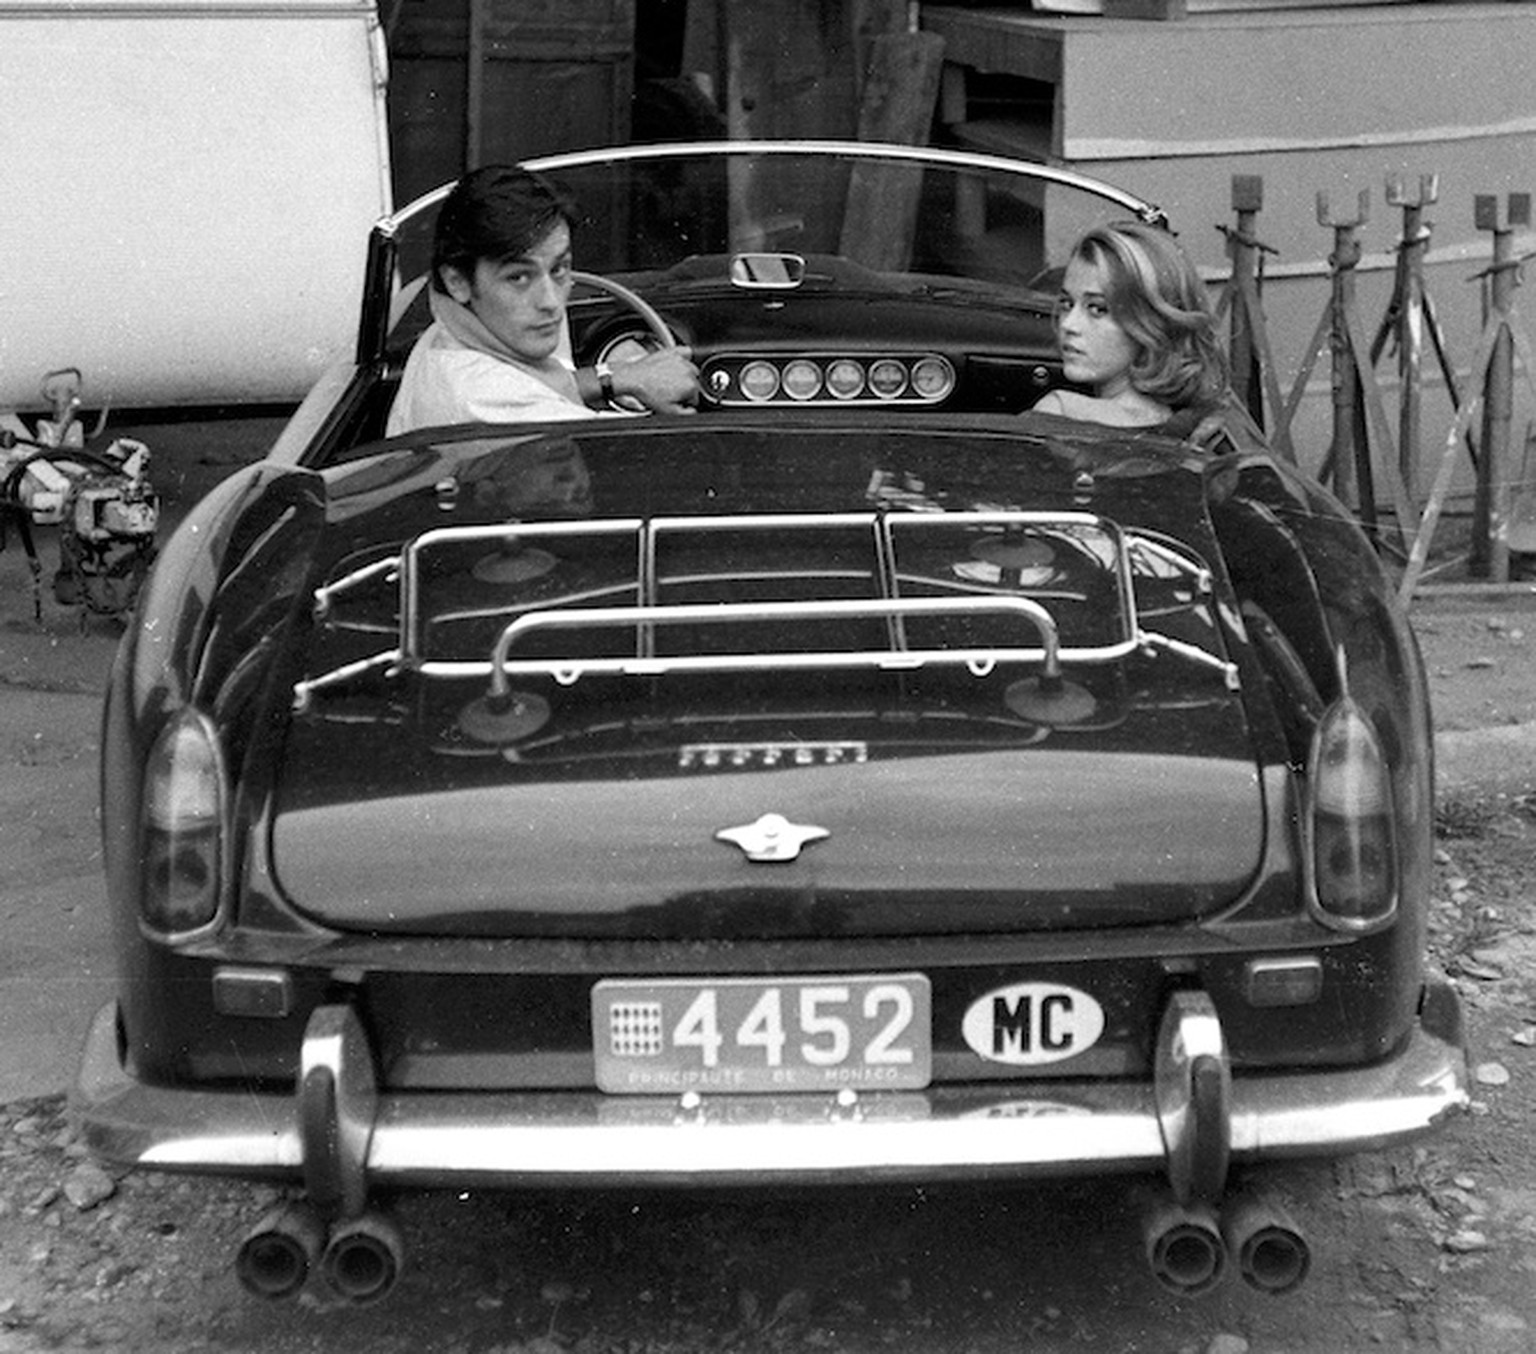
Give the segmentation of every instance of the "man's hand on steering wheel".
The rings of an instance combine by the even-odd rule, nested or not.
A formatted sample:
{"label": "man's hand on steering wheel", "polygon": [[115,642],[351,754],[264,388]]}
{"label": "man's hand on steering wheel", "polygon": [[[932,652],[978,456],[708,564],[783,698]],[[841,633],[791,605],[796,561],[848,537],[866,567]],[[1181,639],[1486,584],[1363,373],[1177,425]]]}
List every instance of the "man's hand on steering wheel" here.
{"label": "man's hand on steering wheel", "polygon": [[[677,344],[675,337],[660,314],[638,294],[609,277],[572,270],[573,281],[611,295],[641,318],[658,348],[654,349],[640,339],[628,339],[616,345],[594,369],[602,402],[635,411],[670,412],[692,412],[699,392],[698,371],[688,347]],[[593,399],[583,387],[583,396],[590,405]]]}
{"label": "man's hand on steering wheel", "polygon": [[678,413],[692,412],[699,393],[698,370],[687,347],[681,346],[645,353],[638,343],[633,346],[639,355],[632,357],[624,345],[609,357],[608,370],[613,400],[632,401],[653,412]]}

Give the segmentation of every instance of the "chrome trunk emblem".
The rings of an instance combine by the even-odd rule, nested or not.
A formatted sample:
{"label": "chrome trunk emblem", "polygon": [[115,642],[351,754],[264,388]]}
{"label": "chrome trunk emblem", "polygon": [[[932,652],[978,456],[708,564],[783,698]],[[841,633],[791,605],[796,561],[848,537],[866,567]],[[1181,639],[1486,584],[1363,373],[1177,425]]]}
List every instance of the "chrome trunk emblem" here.
{"label": "chrome trunk emblem", "polygon": [[752,823],[717,831],[716,838],[740,847],[751,862],[781,862],[796,860],[804,844],[830,836],[829,830],[815,825],[794,824],[779,814],[768,812]]}

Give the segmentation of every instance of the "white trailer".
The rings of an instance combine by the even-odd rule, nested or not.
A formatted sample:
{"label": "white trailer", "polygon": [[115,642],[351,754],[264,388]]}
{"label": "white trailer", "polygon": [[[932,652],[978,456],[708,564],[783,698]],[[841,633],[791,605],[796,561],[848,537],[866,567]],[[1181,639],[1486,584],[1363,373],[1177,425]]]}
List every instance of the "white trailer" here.
{"label": "white trailer", "polygon": [[0,411],[48,409],[41,387],[48,372],[79,369],[87,409],[249,405],[295,400],[355,338],[367,228],[392,208],[385,94],[388,58],[372,0],[0,0],[0,398]]}

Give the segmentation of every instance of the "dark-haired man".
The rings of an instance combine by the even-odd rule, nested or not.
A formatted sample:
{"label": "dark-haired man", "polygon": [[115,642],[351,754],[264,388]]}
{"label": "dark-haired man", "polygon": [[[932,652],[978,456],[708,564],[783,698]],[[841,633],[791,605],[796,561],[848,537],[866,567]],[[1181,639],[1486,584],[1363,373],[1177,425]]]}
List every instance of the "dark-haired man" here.
{"label": "dark-haired man", "polygon": [[474,421],[497,422],[590,418],[616,398],[626,396],[651,411],[680,412],[690,408],[698,390],[696,369],[686,348],[665,349],[601,371],[576,371],[570,366],[566,308],[572,283],[571,204],[550,182],[521,168],[491,166],[468,173],[445,198],[436,225],[429,298],[433,321],[412,350],[386,428],[391,436],[416,428]]}

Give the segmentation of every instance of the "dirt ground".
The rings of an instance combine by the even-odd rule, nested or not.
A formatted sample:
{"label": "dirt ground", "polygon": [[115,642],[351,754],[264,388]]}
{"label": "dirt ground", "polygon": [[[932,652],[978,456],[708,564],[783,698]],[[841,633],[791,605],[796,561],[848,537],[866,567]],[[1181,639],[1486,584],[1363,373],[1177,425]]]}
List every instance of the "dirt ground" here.
{"label": "dirt ground", "polygon": [[[0,1354],[55,1350],[368,1354],[649,1354],[711,1350],[927,1351],[983,1354],[1024,1349],[1213,1354],[1394,1350],[1521,1354],[1536,1346],[1536,1163],[1528,1145],[1536,1111],[1536,759],[1520,752],[1536,727],[1536,594],[1472,595],[1459,591],[1426,597],[1413,608],[1444,738],[1431,960],[1451,975],[1465,1000],[1476,1086],[1473,1111],[1417,1148],[1286,1167],[1268,1175],[1312,1239],[1314,1271],[1296,1296],[1270,1299],[1230,1281],[1205,1299],[1178,1299],[1158,1289],[1146,1271],[1130,1182],[1117,1179],[1034,1187],[711,1196],[430,1194],[395,1200],[410,1259],[398,1290],[379,1307],[348,1308],[313,1287],[292,1303],[268,1304],[242,1294],[230,1265],[243,1232],[280,1196],[269,1187],[104,1171],[82,1152],[59,1093],[0,1104]],[[78,633],[51,617],[40,627],[8,605],[0,635],[0,686],[36,688],[46,651],[48,673],[67,672]],[[0,843],[22,870],[89,870],[90,833],[39,831]]]}

